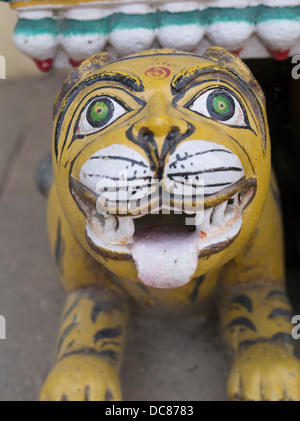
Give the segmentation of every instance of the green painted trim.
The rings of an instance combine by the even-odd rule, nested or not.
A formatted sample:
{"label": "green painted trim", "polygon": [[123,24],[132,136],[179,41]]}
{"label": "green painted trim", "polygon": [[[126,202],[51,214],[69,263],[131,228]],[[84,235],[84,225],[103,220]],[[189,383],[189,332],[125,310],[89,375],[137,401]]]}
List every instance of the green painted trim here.
{"label": "green painted trim", "polygon": [[105,18],[105,19],[90,21],[81,21],[70,19],[65,19],[60,21],[58,25],[58,31],[62,36],[67,37],[75,35],[84,36],[90,34],[102,34],[104,35],[110,33],[109,19]]}
{"label": "green painted trim", "polygon": [[15,35],[35,36],[41,34],[51,34],[55,35],[60,34],[66,37],[74,35],[87,36],[90,34],[108,34],[115,30],[134,29],[142,28],[152,30],[160,27],[190,25],[197,25],[201,26],[216,23],[239,22],[246,22],[253,24],[274,20],[286,20],[300,21],[300,6],[289,8],[274,8],[266,6],[256,6],[241,9],[231,8],[224,9],[220,8],[210,8],[200,11],[173,13],[164,11],[146,14],[145,15],[116,13],[103,19],[86,21],[82,21],[71,19],[66,19],[60,20],[47,18],[36,20],[20,19],[15,28]]}
{"label": "green painted trim", "polygon": [[128,29],[132,29],[141,28],[146,29],[153,30],[158,27],[158,20],[159,12],[154,13],[150,13],[142,15],[140,14],[129,14],[131,15],[121,13],[117,13],[109,17],[110,19],[110,30]]}
{"label": "green painted trim", "polygon": [[210,8],[206,9],[201,12],[203,16],[202,18],[206,24],[220,23],[233,22],[243,22],[254,23],[255,20],[258,13],[260,13],[260,5],[255,7],[247,7],[242,9],[232,8],[221,9],[219,8]]}
{"label": "green painted trim", "polygon": [[164,11],[162,12],[157,12],[158,18],[158,26],[161,27],[169,26],[173,25],[177,26],[193,24],[204,25],[206,24],[204,13],[205,11],[182,12],[174,13]]}
{"label": "green painted trim", "polygon": [[298,6],[291,8],[287,8],[289,7],[284,8],[274,7],[275,8],[264,6],[260,6],[260,12],[257,17],[257,23],[258,23],[271,20],[300,20],[300,6]]}
{"label": "green painted trim", "polygon": [[36,20],[23,19],[19,19],[14,30],[14,35],[33,36],[49,34],[57,35],[57,20],[50,18],[46,18],[42,19]]}

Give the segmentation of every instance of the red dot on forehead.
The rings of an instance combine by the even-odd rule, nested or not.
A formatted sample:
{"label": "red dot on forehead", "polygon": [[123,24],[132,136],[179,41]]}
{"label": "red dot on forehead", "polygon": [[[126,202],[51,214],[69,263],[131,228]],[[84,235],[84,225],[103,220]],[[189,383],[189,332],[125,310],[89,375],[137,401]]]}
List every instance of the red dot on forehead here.
{"label": "red dot on forehead", "polygon": [[169,68],[165,67],[158,66],[156,67],[152,67],[145,71],[145,75],[149,78],[158,80],[167,78],[170,75],[171,71]]}

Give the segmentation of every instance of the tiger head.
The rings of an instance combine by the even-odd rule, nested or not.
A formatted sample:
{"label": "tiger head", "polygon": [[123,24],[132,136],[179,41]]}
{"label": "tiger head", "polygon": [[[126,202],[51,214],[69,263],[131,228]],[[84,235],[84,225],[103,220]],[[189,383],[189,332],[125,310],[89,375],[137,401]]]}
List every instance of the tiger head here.
{"label": "tiger head", "polygon": [[221,48],[210,47],[202,57],[173,50],[151,50],[111,62],[106,54],[99,54],[84,62],[67,80],[57,98],[54,110],[54,127],[53,160],[55,180],[61,204],[75,237],[90,254],[115,274],[158,288],[174,288],[182,286],[190,280],[224,264],[237,255],[254,233],[262,211],[268,190],[270,175],[270,147],[264,97],[260,87],[247,67],[238,57]]}

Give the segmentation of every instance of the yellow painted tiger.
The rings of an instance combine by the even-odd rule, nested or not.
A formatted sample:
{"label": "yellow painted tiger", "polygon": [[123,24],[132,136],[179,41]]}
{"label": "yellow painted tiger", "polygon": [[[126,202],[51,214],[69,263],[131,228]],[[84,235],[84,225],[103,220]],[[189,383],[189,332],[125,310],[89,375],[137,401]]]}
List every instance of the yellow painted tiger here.
{"label": "yellow painted tiger", "polygon": [[291,331],[291,308],[285,292],[281,218],[276,182],[271,174],[270,145],[264,96],[260,87],[245,64],[236,56],[221,48],[210,47],[202,57],[173,50],[151,50],[111,62],[107,54],[99,54],[84,62],[64,83],[54,106],[53,159],[54,181],[49,194],[48,227],[52,252],[67,294],[67,302],[62,316],[57,348],[57,362],[46,380],[41,392],[41,400],[120,400],[122,396],[118,373],[122,357],[130,307],[133,302],[144,308],[175,312],[196,312],[218,287],[220,319],[224,336],[234,358],[228,382],[228,397],[235,400],[298,400],[300,396],[300,364],[293,354]]}

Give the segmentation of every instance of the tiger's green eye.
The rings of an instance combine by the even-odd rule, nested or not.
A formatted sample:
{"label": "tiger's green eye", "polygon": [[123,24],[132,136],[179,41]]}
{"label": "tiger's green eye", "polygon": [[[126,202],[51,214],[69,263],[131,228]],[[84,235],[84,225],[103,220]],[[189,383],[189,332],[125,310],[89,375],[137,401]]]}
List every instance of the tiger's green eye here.
{"label": "tiger's green eye", "polygon": [[225,114],[228,112],[229,108],[229,104],[226,98],[222,96],[218,96],[213,99],[213,107],[215,111],[216,112],[220,114]]}
{"label": "tiger's green eye", "polygon": [[97,102],[93,107],[90,113],[90,117],[95,121],[100,121],[106,118],[108,114],[108,107],[104,102],[100,101],[101,102]]}
{"label": "tiger's green eye", "polygon": [[114,110],[114,106],[112,101],[108,98],[104,98],[102,99],[98,99],[92,102],[87,112],[87,119],[88,121],[91,126],[96,128],[100,128],[107,124],[110,119],[112,118]]}
{"label": "tiger's green eye", "polygon": [[218,120],[223,121],[229,120],[233,116],[235,112],[235,104],[233,99],[231,95],[224,90],[214,90],[207,98],[207,109],[211,117]]}

